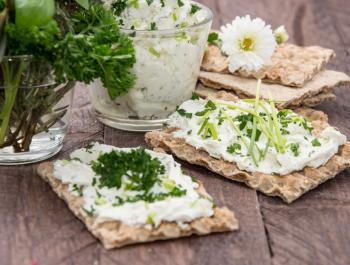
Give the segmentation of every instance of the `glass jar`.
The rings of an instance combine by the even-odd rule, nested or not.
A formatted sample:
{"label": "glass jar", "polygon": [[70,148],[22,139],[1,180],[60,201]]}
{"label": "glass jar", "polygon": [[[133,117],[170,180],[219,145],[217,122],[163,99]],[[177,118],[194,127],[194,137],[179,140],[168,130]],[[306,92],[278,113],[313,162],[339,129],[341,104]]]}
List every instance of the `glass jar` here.
{"label": "glass jar", "polygon": [[201,23],[187,27],[168,30],[138,30],[134,31],[130,30],[124,30],[133,40],[136,53],[136,62],[134,66],[133,71],[136,76],[136,80],[133,88],[124,96],[119,97],[115,100],[111,100],[101,82],[97,80],[88,86],[92,103],[96,111],[97,117],[101,122],[112,127],[126,130],[137,131],[146,131],[161,128],[166,121],[168,116],[177,109],[175,108],[191,97],[196,85],[204,52],[206,47],[207,39],[211,27],[212,19],[212,13],[208,8],[200,4],[197,4],[204,10],[205,17]]}
{"label": "glass jar", "polygon": [[0,81],[0,165],[25,164],[40,161],[48,158],[56,154],[62,148],[63,140],[67,132],[67,128],[69,113],[69,108],[72,103],[74,82],[69,82],[65,84],[58,84],[54,81],[50,65],[35,60],[30,56],[16,56],[12,57],[4,57],[1,62]]}

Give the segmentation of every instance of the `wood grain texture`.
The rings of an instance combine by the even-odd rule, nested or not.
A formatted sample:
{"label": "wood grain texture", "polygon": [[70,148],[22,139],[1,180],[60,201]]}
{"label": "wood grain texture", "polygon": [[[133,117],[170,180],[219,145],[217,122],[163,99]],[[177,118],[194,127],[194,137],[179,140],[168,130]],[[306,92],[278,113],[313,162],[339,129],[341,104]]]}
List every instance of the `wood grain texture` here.
{"label": "wood grain texture", "polygon": [[[39,265],[71,265],[152,264],[156,265],[209,264],[260,264],[323,264],[350,265],[350,172],[346,171],[290,205],[285,204],[277,199],[266,197],[242,185],[222,178],[204,169],[181,162],[187,172],[200,179],[219,205],[225,205],[234,211],[240,222],[240,232],[217,234],[204,237],[195,237],[128,247],[118,250],[106,251],[96,239],[91,236],[82,223],[71,214],[67,207],[35,173],[36,165],[12,167],[0,167],[0,265],[30,265],[34,260]],[[213,27],[217,28],[237,15],[260,16],[275,27],[284,24],[291,35],[291,42],[303,45],[317,44],[335,49],[338,57],[330,63],[330,68],[350,73],[350,6],[347,0],[200,0],[213,10],[214,18]],[[65,157],[74,149],[85,146],[93,140],[123,147],[145,145],[142,133],[127,133],[102,126],[96,119],[89,101],[88,93],[82,85],[78,85],[73,106],[70,132],[66,138],[64,148],[56,158]],[[350,127],[348,119],[350,113],[350,99],[349,86],[336,90],[338,101],[325,103],[318,107],[329,115],[331,124],[337,126],[350,138]]]}

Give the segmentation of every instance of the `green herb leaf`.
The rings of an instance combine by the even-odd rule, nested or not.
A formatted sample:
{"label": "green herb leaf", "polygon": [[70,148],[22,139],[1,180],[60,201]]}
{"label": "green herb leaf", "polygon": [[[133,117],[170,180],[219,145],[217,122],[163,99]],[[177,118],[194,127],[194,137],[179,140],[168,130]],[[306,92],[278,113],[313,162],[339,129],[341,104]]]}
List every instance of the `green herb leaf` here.
{"label": "green herb leaf", "polygon": [[199,11],[200,9],[201,11],[201,7],[199,7],[199,6],[195,4],[191,4],[191,8],[190,13],[192,15]]}
{"label": "green herb leaf", "polygon": [[186,112],[186,110],[182,109],[178,109],[176,111],[180,114],[178,115],[191,119],[192,117],[192,113]]}
{"label": "green herb leaf", "polygon": [[151,24],[150,29],[153,30],[157,30],[157,27],[155,22],[151,22]]}
{"label": "green herb leaf", "polygon": [[219,37],[218,33],[214,32],[212,32],[208,35],[208,39],[207,40],[209,44],[215,44],[216,42],[217,40],[218,42]]}
{"label": "green herb leaf", "polygon": [[164,8],[165,4],[164,0],[160,0],[162,8],[163,6]]}
{"label": "green herb leaf", "polygon": [[116,0],[112,3],[111,7],[113,11],[116,16],[120,16],[128,6],[128,0]]}
{"label": "green herb leaf", "polygon": [[317,138],[315,138],[311,141],[312,145],[312,146],[317,147],[321,146],[321,144]]}
{"label": "green herb leaf", "polygon": [[149,7],[151,4],[152,4],[154,0],[146,0],[146,1]]}
{"label": "green herb leaf", "polygon": [[299,147],[300,147],[298,143],[292,143],[290,146],[290,148],[294,155],[295,156],[297,157],[300,153],[299,151]]}
{"label": "green herb leaf", "polygon": [[[256,129],[255,141],[259,141],[260,137],[262,133],[263,132],[259,129]],[[247,129],[247,136],[250,138],[252,135],[252,129]]]}
{"label": "green herb leaf", "polygon": [[185,6],[184,5],[184,3],[180,0],[177,1],[179,7]]}
{"label": "green herb leaf", "polygon": [[232,144],[231,145],[227,147],[227,152],[232,154],[237,153],[239,152],[236,152],[241,150],[241,145],[238,143],[234,143]]}
{"label": "green herb leaf", "polygon": [[199,95],[195,92],[193,92],[192,95],[191,99],[194,100],[199,100],[200,99]]}

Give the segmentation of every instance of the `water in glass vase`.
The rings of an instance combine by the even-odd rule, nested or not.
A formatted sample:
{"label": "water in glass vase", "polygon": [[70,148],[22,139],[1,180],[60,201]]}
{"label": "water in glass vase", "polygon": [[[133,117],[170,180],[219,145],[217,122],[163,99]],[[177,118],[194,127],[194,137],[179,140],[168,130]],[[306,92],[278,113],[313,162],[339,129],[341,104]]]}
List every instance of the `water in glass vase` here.
{"label": "water in glass vase", "polygon": [[68,120],[73,94],[74,82],[68,82],[64,84],[56,84],[51,74],[50,66],[33,60],[30,56],[18,56],[16,57],[5,57],[1,63],[0,106],[0,165],[7,165],[24,164],[36,162],[49,158],[59,152],[62,147],[64,137],[67,132]]}

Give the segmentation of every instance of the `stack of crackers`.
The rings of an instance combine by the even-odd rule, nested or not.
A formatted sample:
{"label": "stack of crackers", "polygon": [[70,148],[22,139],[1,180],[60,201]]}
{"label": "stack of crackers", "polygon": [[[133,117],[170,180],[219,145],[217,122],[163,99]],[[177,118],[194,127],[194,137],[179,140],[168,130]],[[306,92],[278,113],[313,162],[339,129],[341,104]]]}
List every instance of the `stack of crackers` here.
{"label": "stack of crackers", "polygon": [[325,69],[326,64],[336,55],[333,50],[315,46],[301,47],[293,44],[285,43],[278,46],[271,58],[271,60],[258,71],[246,71],[241,69],[231,74],[228,69],[228,57],[221,53],[220,48],[212,44],[208,47],[202,63],[202,68],[199,79],[202,84],[197,89],[197,93],[201,96],[205,97],[209,95],[219,98],[228,100],[232,100],[237,97],[242,98],[250,98],[255,97],[256,83],[256,79],[262,79],[263,83],[261,87],[261,98],[266,99],[272,98],[276,101],[279,108],[297,108],[301,106],[313,107],[324,101],[333,100],[335,99],[334,91],[336,87],[345,84],[350,83],[350,77],[344,73]]}

